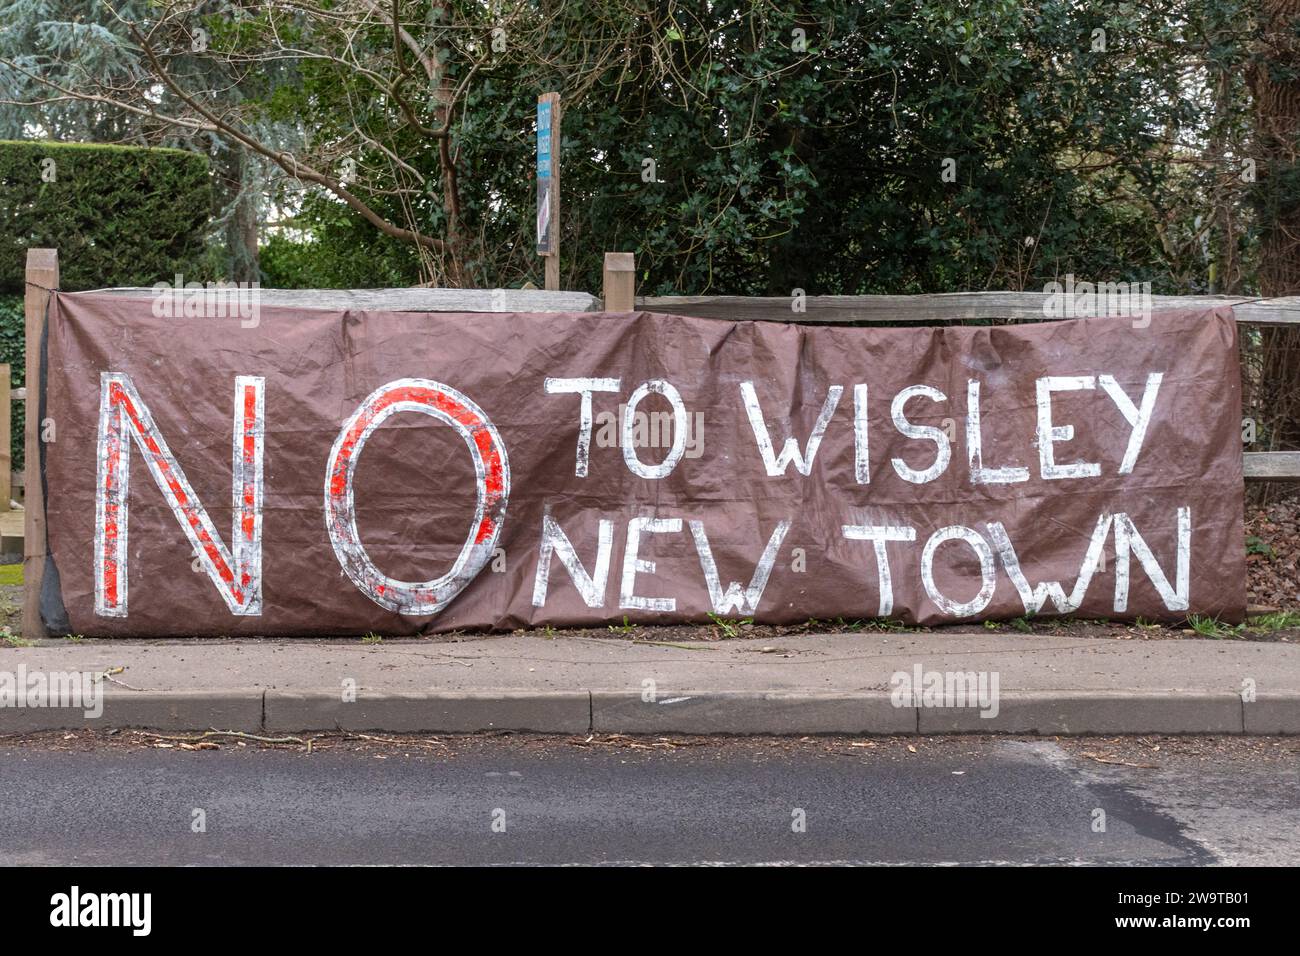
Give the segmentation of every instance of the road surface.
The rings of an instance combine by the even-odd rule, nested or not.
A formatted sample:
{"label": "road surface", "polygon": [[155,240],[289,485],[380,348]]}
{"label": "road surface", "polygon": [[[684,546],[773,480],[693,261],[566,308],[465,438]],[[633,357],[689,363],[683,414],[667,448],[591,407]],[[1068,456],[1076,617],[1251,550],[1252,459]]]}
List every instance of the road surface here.
{"label": "road surface", "polygon": [[1132,740],[961,738],[807,739],[450,737],[397,742],[340,739],[278,749],[224,739],[219,750],[183,751],[178,744],[126,732],[111,739],[83,734],[0,739],[0,864],[680,864],[945,863],[1294,864],[1300,861],[1300,742],[1292,738],[1151,738]]}

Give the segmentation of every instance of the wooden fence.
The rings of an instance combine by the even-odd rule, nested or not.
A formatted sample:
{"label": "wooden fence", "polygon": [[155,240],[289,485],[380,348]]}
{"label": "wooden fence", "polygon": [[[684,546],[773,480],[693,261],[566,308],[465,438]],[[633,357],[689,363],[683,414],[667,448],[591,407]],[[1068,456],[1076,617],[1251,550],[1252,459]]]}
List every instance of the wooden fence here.
{"label": "wooden fence", "polygon": [[[1046,292],[983,292],[913,295],[770,297],[703,296],[635,297],[635,259],[632,253],[605,253],[602,300],[585,293],[532,290],[383,289],[361,290],[259,290],[260,301],[267,305],[409,311],[514,312],[577,311],[629,312],[635,310],[737,320],[801,323],[907,322],[922,323],[971,320],[1045,321]],[[38,604],[47,551],[43,484],[39,476],[41,405],[39,388],[25,404],[25,453],[28,478],[25,482],[23,635],[32,637],[44,635]],[[30,249],[26,266],[26,383],[40,383],[40,358],[50,291],[60,287],[57,249]],[[1151,296],[1153,310],[1192,309],[1231,306],[1239,324],[1259,326],[1300,326],[1300,296],[1266,299],[1213,296]],[[1300,451],[1243,453],[1247,481],[1300,480]],[[151,288],[104,290],[123,295],[153,295]],[[9,468],[5,464],[3,483],[8,484]],[[8,458],[9,442],[3,442],[4,454]],[[3,389],[7,392],[9,377],[5,373]]]}

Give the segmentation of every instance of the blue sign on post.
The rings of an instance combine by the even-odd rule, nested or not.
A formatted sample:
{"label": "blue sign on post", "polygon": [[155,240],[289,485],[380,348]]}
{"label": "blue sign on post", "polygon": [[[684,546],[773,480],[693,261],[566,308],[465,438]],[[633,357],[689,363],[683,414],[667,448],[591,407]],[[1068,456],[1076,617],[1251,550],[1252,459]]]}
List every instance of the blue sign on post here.
{"label": "blue sign on post", "polygon": [[539,100],[537,110],[537,254],[542,255],[553,254],[551,230],[552,214],[553,153],[552,148],[552,103],[548,100]]}

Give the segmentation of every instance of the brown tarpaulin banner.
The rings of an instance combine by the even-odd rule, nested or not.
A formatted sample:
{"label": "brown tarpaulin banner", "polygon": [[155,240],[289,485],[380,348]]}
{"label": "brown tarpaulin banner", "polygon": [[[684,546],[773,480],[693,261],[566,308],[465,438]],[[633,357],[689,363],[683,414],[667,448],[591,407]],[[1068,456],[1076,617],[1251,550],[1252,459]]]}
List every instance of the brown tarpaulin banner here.
{"label": "brown tarpaulin banner", "polygon": [[1229,309],[993,327],[845,328],[720,321],[653,314],[477,314],[332,311],[264,306],[243,317],[171,317],[153,299],[89,293],[55,295],[49,312],[46,471],[49,545],[71,631],[90,635],[401,634],[484,628],[707,620],[710,615],[775,623],[886,617],[923,624],[1054,614],[1174,620],[1196,612],[1236,622],[1244,614],[1243,483],[1236,325]]}

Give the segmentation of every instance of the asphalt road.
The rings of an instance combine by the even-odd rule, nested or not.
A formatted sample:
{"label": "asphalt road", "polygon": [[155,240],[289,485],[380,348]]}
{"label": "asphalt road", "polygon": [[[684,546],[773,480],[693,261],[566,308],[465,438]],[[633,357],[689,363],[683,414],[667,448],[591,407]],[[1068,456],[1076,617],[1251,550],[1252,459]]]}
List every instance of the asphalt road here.
{"label": "asphalt road", "polygon": [[1300,742],[1272,740],[1133,744],[958,738],[900,740],[650,740],[505,737],[404,745],[364,743],[316,750],[262,750],[225,743],[220,751],[189,752],[135,745],[25,745],[0,740],[0,864],[207,864],[988,863],[1296,864],[1300,854]]}

